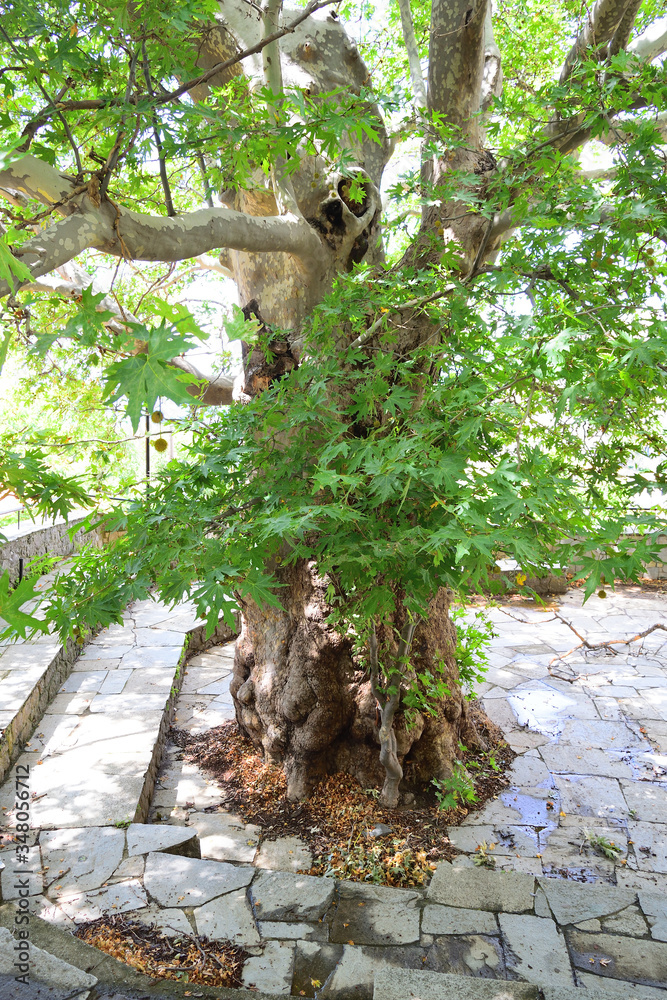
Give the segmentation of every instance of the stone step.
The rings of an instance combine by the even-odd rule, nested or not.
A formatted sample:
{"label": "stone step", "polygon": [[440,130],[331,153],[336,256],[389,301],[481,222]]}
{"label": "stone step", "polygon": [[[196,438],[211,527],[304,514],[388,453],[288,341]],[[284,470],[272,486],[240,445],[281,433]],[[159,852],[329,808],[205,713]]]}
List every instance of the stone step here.
{"label": "stone step", "polygon": [[445,1000],[582,1000],[588,996],[593,1000],[611,1000],[622,997],[626,1000],[646,1000],[655,995],[642,992],[642,988],[629,983],[625,984],[615,981],[609,990],[602,983],[598,989],[555,986],[545,983],[540,986],[524,982],[484,979],[445,973],[404,969],[384,969],[375,974],[373,1000]]}
{"label": "stone step", "polygon": [[73,936],[70,932],[34,916],[30,919],[30,956],[31,968],[28,986],[14,981],[15,971],[5,971],[15,946],[19,941],[16,922],[17,908],[12,902],[0,906],[0,997],[4,1000],[88,1000],[113,997],[117,1000],[133,1000],[138,997],[148,1000],[184,1000],[188,997],[198,997],[206,1000],[297,1000],[289,995],[253,990],[202,986],[197,984],[167,980],[152,979]]}
{"label": "stone step", "polygon": [[[123,622],[102,630],[83,650],[77,660],[59,668],[62,656],[52,644],[27,644],[6,649],[0,659],[0,669],[5,660],[15,665],[0,684],[15,675],[21,691],[17,698],[24,721],[19,739],[26,742],[22,753],[15,757],[16,744],[5,743],[8,759],[15,756],[13,772],[0,791],[0,802],[6,826],[12,829],[15,800],[14,773],[29,774],[31,829],[75,828],[144,821],[147,815],[175,698],[182,680],[182,665],[185,653],[230,638],[230,630],[222,624],[208,640],[191,604],[170,609],[153,600],[134,603],[125,613]],[[36,725],[36,716],[49,694],[51,698],[40,721]],[[25,730],[34,732],[29,740]]]}

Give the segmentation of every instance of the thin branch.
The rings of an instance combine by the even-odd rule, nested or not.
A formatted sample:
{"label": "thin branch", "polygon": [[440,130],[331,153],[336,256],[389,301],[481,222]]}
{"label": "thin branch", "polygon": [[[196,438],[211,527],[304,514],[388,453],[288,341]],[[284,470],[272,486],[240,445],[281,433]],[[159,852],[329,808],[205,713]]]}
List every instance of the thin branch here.
{"label": "thin branch", "polygon": [[591,9],[586,11],[585,15],[586,21],[579,33],[563,64],[559,80],[560,85],[565,84],[571,75],[575,67],[589,50],[598,49],[610,41],[623,18],[627,9],[631,4],[626,0],[597,0]]}
{"label": "thin branch", "polygon": [[[390,307],[390,311],[395,312],[401,312],[409,309],[422,307],[448,295],[459,286],[451,284],[441,291],[420,299],[415,299]],[[370,340],[381,327],[388,315],[383,313],[363,334],[360,334],[349,346],[353,348],[361,347]]]}
{"label": "thin branch", "polygon": [[[262,54],[263,74],[267,89],[271,92],[273,99],[268,109],[275,125],[280,125],[282,116],[280,107],[283,93],[283,82],[280,49],[276,38],[264,47]],[[277,157],[271,169],[271,177],[274,194],[278,210],[281,215],[291,212],[297,216],[301,216],[292,182],[287,172],[285,160],[281,157]],[[262,39],[275,36],[276,32],[271,30],[277,25],[284,0],[267,0],[262,19]]]}
{"label": "thin branch", "polygon": [[[165,205],[168,216],[174,216],[175,214],[171,192],[167,173],[157,115],[153,108],[152,115],[153,134],[158,154],[159,172],[165,198]],[[148,93],[151,97],[155,96],[152,86],[145,42],[142,38],[142,63],[143,71]],[[213,207],[212,202],[210,207]]]}
{"label": "thin branch", "polygon": [[416,40],[410,4],[410,0],[398,0],[403,35],[414,93],[414,103],[421,108],[426,108],[427,102],[426,88],[424,81],[418,47]]}
{"label": "thin branch", "polygon": [[[269,36],[264,38],[254,45],[228,59],[216,64],[204,73],[195,78],[189,80],[174,90],[167,92],[155,98],[155,105],[159,106],[175,100],[252,55],[259,53],[268,45],[293,31],[305,20],[318,10],[339,2],[339,0],[312,0],[301,13],[289,23]],[[100,98],[60,102],[59,107],[63,110],[96,110],[106,107],[123,104],[118,98]],[[45,115],[54,110],[53,104],[49,104],[38,113],[39,116]],[[136,95],[128,99],[128,103],[135,104],[139,100]]]}

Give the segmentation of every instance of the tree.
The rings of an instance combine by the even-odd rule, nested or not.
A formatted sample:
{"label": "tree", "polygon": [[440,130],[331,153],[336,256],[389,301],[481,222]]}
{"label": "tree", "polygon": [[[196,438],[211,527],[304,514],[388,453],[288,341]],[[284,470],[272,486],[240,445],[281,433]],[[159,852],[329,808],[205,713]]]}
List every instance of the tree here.
{"label": "tree", "polygon": [[[54,0],[39,11],[14,3],[3,23],[6,150],[0,188],[10,206],[3,260],[6,304],[30,350],[45,350],[62,332],[39,331],[21,288],[72,295],[81,305],[65,332],[79,349],[100,351],[107,399],[125,399],[134,426],[161,396],[193,404],[191,460],[171,465],[146,498],[130,500],[114,516],[126,533],[109,553],[88,555],[52,595],[45,619],[62,632],[112,619],[123,601],[156,587],[167,600],[190,594],[213,623],[239,601],[244,616],[232,687],[240,725],[269,756],[285,763],[290,797],[299,798],[325,771],[346,770],[368,785],[383,779],[382,800],[389,805],[451,774],[459,742],[483,744],[464,695],[470,669],[448,612],[452,593],[483,587],[503,553],[534,574],[578,561],[589,593],[616,576],[634,577],[654,551],[660,512],[643,510],[636,497],[664,483],[662,422],[667,362],[663,307],[665,218],[665,25],[657,0],[598,0],[588,12],[572,1],[491,4],[486,0],[391,5],[383,14],[351,4],[338,15],[328,0],[287,11],[275,0],[260,8],[239,0],[62,5]],[[136,305],[92,288],[89,273],[73,262],[93,249],[122,261],[173,262],[220,252],[220,265],[236,281],[241,305],[227,323],[227,335],[243,341],[244,377],[236,395],[229,374],[205,380],[182,355],[200,330],[190,312],[157,293]],[[366,63],[344,27],[345,17],[362,17],[365,57],[378,65],[374,91]],[[383,171],[395,146],[405,151],[384,212],[380,192]],[[578,152],[591,141],[608,152],[602,169],[582,169]]]}

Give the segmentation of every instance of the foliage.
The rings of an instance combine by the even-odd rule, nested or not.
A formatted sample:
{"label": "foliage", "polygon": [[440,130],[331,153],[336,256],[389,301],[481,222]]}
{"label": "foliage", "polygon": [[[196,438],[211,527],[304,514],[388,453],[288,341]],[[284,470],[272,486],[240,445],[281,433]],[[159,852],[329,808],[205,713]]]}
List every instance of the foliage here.
{"label": "foliage", "polygon": [[435,789],[435,794],[440,810],[446,810],[454,809],[459,805],[465,805],[475,802],[477,798],[473,780],[462,761],[456,760],[453,765],[453,769],[450,777],[440,778],[433,778],[431,782]]}
{"label": "foliage", "polygon": [[[340,276],[300,329],[301,365],[253,400],[222,413],[190,405],[199,386],[168,363],[207,335],[189,310],[147,290],[133,296],[133,319],[120,321],[102,294],[87,289],[58,326],[35,292],[22,292],[7,308],[18,339],[33,360],[63,349],[91,359],[100,396],[125,408],[134,429],[161,396],[181,405],[191,439],[185,456],[167,466],[145,495],[115,505],[107,526],[123,534],[108,552],[85,552],[69,576],[58,582],[45,614],[60,636],[117,619],[124,603],[155,588],[169,602],[190,594],[212,630],[222,613],[230,623],[239,598],[275,606],[281,599],[278,567],[312,560],[329,582],[330,623],[364,640],[374,622],[403,611],[418,620],[442,585],[463,593],[481,590],[501,557],[514,558],[526,574],[578,564],[588,597],[606,580],[635,578],[658,551],[663,519],[667,338],[664,307],[667,185],[663,139],[656,120],[667,90],[664,67],[620,51],[602,67],[597,57],[582,59],[567,87],[553,80],[581,16],[575,0],[500,4],[494,23],[510,85],[493,103],[484,127],[496,168],[482,185],[474,170],[452,169],[431,186],[412,150],[422,146],[427,157],[456,159],[468,140],[441,115],[416,112],[401,82],[406,77],[406,54],[396,32],[367,30],[361,49],[375,69],[375,95],[406,154],[388,187],[389,256],[378,266],[359,265]],[[51,0],[36,10],[21,2],[8,4],[2,27],[5,63],[2,123],[11,149],[28,135],[31,153],[113,191],[112,203],[185,213],[219,190],[259,187],[281,162],[290,170],[315,153],[324,171],[350,168],[358,138],[375,140],[378,122],[368,91],[313,94],[296,87],[281,96],[281,119],[267,113],[276,96],[236,75],[200,99],[176,100],[176,82],[197,77],[196,25],[215,15],[212,0],[146,1],[136,19],[119,0],[100,6]],[[515,227],[494,258],[467,275],[458,248],[420,234],[414,213],[448,202],[489,223],[511,207]],[[543,122],[575,120],[611,152],[613,169],[601,179],[587,176],[570,153],[544,140]],[[67,509],[81,488],[50,473],[40,452],[27,447],[6,466],[24,471],[23,495],[51,509]],[[468,687],[482,676],[488,625],[459,623],[457,652],[461,681]],[[5,209],[15,248],[41,218],[42,206],[29,199]],[[400,353],[401,319],[409,315],[432,328],[432,338],[405,355]],[[407,707],[423,710],[447,692],[431,670]],[[428,51],[428,4],[414,8],[418,45]],[[657,3],[643,4],[640,26],[659,14]],[[291,332],[269,329],[260,338],[262,346]],[[369,350],[362,339],[372,327],[380,333]],[[137,291],[128,277],[118,300]],[[243,334],[239,312],[227,331]],[[457,787],[441,794],[465,796],[464,781]]]}
{"label": "foliage", "polygon": [[594,832],[594,830],[584,829],[584,843],[591,847],[597,853],[613,861],[617,861],[621,856],[622,852],[621,848],[602,834]]}
{"label": "foliage", "polygon": [[370,841],[359,834],[348,842],[347,848],[334,847],[328,855],[321,860],[322,874],[327,877],[400,887],[410,887],[423,885],[430,877],[435,866],[433,862],[427,861],[427,851],[411,849],[405,839],[392,838],[390,842],[382,841]]}

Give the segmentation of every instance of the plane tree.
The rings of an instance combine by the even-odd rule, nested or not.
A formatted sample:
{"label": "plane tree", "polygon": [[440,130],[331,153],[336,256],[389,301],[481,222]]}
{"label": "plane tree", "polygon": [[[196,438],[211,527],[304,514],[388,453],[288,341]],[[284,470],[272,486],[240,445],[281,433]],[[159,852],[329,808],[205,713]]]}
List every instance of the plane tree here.
{"label": "plane tree", "polygon": [[[239,725],[269,757],[284,763],[290,798],[303,797],[321,775],[339,769],[382,788],[382,802],[392,806],[452,774],[460,744],[484,746],[466,696],[475,672],[465,634],[450,617],[452,594],[483,588],[503,555],[520,564],[519,581],[576,563],[590,593],[617,577],[634,578],[656,549],[660,515],[638,499],[664,484],[662,413],[667,366],[664,309],[666,21],[656,0],[599,0],[588,10],[572,0],[392,2],[378,7],[318,0],[290,9],[277,0],[194,0],[65,4],[52,0],[39,6],[8,3],[1,28],[4,147],[2,157],[4,342],[45,357],[57,342],[96,358],[91,372],[111,402],[124,401],[134,426],[164,398],[188,406],[189,455],[104,517],[122,534],[104,553],[86,553],[50,596],[44,624],[65,635],[115,619],[126,601],[155,589],[167,601],[190,595],[212,626],[239,606],[242,622],[232,687]],[[195,316],[168,292],[174,264],[191,261],[234,279],[239,298],[226,323],[227,337],[242,341],[243,372],[203,376],[186,355],[201,329]],[[123,274],[169,264],[140,296],[129,279],[107,280],[115,266]],[[53,297],[71,303],[64,327],[49,319]],[[15,597],[3,611],[11,627],[24,628]]]}

